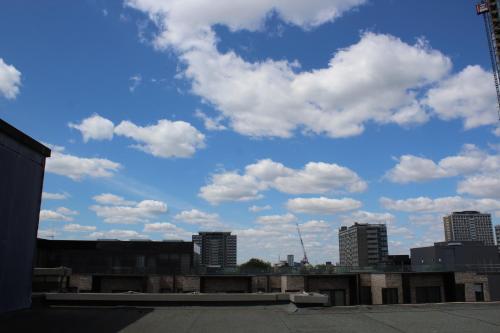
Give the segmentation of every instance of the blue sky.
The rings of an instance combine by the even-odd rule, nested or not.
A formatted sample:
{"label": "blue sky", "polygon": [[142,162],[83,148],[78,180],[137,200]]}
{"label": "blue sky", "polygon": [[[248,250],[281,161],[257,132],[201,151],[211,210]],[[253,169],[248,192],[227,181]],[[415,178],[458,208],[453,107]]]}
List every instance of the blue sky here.
{"label": "blue sky", "polygon": [[39,236],[66,239],[121,238],[186,239],[199,230],[231,230],[238,235],[238,261],[257,256],[273,262],[290,253],[302,257],[294,223],[300,223],[311,262],[338,261],[337,228],[357,222],[388,223],[390,253],[407,253],[409,248],[443,240],[441,216],[454,210],[475,209],[491,213],[495,223],[500,215],[500,150],[496,100],[482,19],[475,15],[473,1],[446,1],[318,0],[313,2],[265,0],[259,1],[207,1],[133,0],[127,1],[34,2],[30,1],[5,1],[0,6],[0,112],[0,117],[53,148],[53,155],[47,163]]}

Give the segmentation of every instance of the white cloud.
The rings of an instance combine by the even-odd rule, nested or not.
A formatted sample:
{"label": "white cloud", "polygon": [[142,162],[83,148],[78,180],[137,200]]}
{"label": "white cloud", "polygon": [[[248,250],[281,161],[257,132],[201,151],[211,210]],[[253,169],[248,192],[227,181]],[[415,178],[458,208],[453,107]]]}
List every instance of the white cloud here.
{"label": "white cloud", "polygon": [[134,92],[138,86],[142,83],[142,76],[139,74],[138,74],[131,76],[129,79],[130,83],[129,90],[130,92]]}
{"label": "white cloud", "polygon": [[58,193],[42,192],[42,199],[45,200],[64,200],[68,198],[69,198],[70,195],[67,193]]}
{"label": "white cloud", "polygon": [[260,206],[254,205],[253,205],[248,208],[249,211],[255,213],[267,210],[271,210],[273,208],[269,205]]}
{"label": "white cloud", "polygon": [[[106,206],[107,205],[93,205],[89,208],[95,212],[97,216],[103,218],[106,223],[119,224],[134,224],[140,222],[148,222],[150,218],[155,217],[167,212],[167,206],[164,202],[152,200],[143,200],[142,202],[125,205],[121,204],[117,205],[115,201]],[[96,201],[103,199],[98,196]]]}
{"label": "white cloud", "polygon": [[323,233],[332,232],[332,226],[328,223],[323,220],[310,220],[305,223],[301,224],[300,225],[300,229],[301,233],[305,234],[312,233]]}
{"label": "white cloud", "polygon": [[71,216],[78,215],[78,212],[67,208],[65,207],[60,207],[55,210],[50,210],[44,209],[40,211],[40,221],[63,221],[68,222],[73,221],[74,218]]}
{"label": "white cloud", "polygon": [[361,202],[350,198],[334,199],[323,197],[317,198],[297,198],[288,200],[286,205],[289,210],[296,213],[319,214],[335,214],[341,212],[358,209],[362,206]]}
{"label": "white cloud", "polygon": [[37,237],[46,239],[49,238],[53,238],[59,235],[59,232],[53,229],[38,229]]}
{"label": "white cloud", "polygon": [[83,141],[87,142],[92,139],[93,140],[111,140],[113,137],[114,126],[113,122],[108,119],[104,118],[97,114],[93,114],[93,115],[89,117],[82,120],[80,124],[70,123],[67,125],[71,128],[76,129],[80,131],[83,137]]}
{"label": "white cloud", "polygon": [[441,118],[445,120],[458,119],[462,118],[466,129],[474,128],[483,125],[497,124],[497,101],[495,89],[491,73],[484,70],[479,66],[468,66],[459,73],[439,83],[437,87],[430,89],[424,102],[433,109],[436,114]]}
{"label": "white cloud", "polygon": [[493,130],[493,134],[498,137],[500,137],[500,126],[498,127],[497,127]]}
{"label": "white cloud", "polygon": [[344,224],[351,224],[354,222],[364,223],[385,224],[389,224],[394,223],[396,219],[394,215],[389,213],[377,213],[365,211],[356,211],[348,215],[342,216],[341,218]]}
{"label": "white cloud", "polygon": [[397,200],[384,197],[380,198],[380,202],[383,207],[390,210],[407,212],[434,213],[449,213],[453,211],[474,210],[485,212],[500,210],[500,200],[490,199],[469,199],[458,196],[451,197],[442,197],[433,199],[426,197],[421,197]]}
{"label": "white cloud", "polygon": [[12,65],[7,65],[1,57],[0,59],[0,92],[5,98],[10,99],[15,99],[19,92],[19,88],[21,84],[21,73]]}
{"label": "white cloud", "polygon": [[213,175],[210,180],[210,184],[200,188],[199,196],[213,204],[217,204],[226,201],[247,201],[261,198],[262,196],[259,192],[265,189],[265,185],[259,183],[254,177],[246,175],[240,175],[236,172],[226,172]]}
{"label": "white cloud", "polygon": [[500,170],[496,173],[485,175],[479,175],[468,177],[458,183],[457,190],[458,193],[463,194],[467,193],[478,197],[489,197],[500,198]]}
{"label": "white cloud", "polygon": [[445,157],[437,163],[429,159],[419,157],[411,155],[403,155],[399,160],[397,165],[392,169],[387,172],[386,177],[393,182],[402,183],[406,183],[462,175],[466,175],[474,173],[487,173],[500,171],[500,155],[491,155],[472,144],[466,144],[458,155]]}
{"label": "white cloud", "polygon": [[97,203],[105,205],[123,205],[127,206],[136,204],[136,202],[132,201],[125,200],[123,197],[119,196],[109,193],[102,193],[104,194],[97,195],[92,198],[97,202]]}
{"label": "white cloud", "polygon": [[409,222],[410,222],[415,225],[420,226],[437,225],[435,224],[442,225],[442,215],[434,214],[420,214],[418,215],[409,215],[408,218]]}
{"label": "white cloud", "polygon": [[418,157],[411,155],[404,155],[399,158],[397,165],[386,173],[385,177],[394,182],[399,183],[405,183],[423,181],[448,177],[462,176],[466,177],[458,183],[457,192],[461,194],[470,194],[479,197],[500,197],[500,154],[490,154],[471,144],[466,144],[458,155],[445,157],[437,163],[429,159]]}
{"label": "white cloud", "polygon": [[222,226],[219,215],[215,213],[208,213],[195,209],[187,211],[183,211],[173,217],[176,219],[192,225],[197,225],[201,227],[208,228],[218,227]]}
{"label": "white cloud", "polygon": [[68,224],[63,227],[64,232],[65,231],[70,232],[88,232],[95,231],[97,227],[93,226],[86,226],[78,224]]}
{"label": "white cloud", "polygon": [[183,121],[170,121],[162,118],[157,124],[143,127],[136,125],[129,121],[122,121],[115,129],[115,134],[124,136],[139,142],[131,147],[133,147],[157,157],[169,158],[170,157],[179,157],[183,158],[192,156],[197,150],[205,147],[205,136],[195,128],[188,123]]}
{"label": "white cloud", "polygon": [[208,116],[203,112],[200,110],[196,110],[195,115],[199,119],[203,120],[205,128],[208,130],[213,131],[218,131],[225,130],[227,129],[223,124],[222,126],[221,121],[224,119],[221,117],[212,118]]}
{"label": "white cloud", "polygon": [[411,45],[393,36],[365,32],[358,43],[338,50],[325,67],[301,72],[299,61],[285,60],[277,61],[270,59],[248,62],[233,51],[222,53],[217,49],[218,38],[213,27],[217,25],[227,26],[231,32],[242,30],[256,31],[265,29],[265,22],[271,12],[285,22],[308,30],[334,20],[346,12],[366,2],[365,0],[321,0],[304,2],[300,0],[226,1],[189,0],[185,1],[127,0],[126,4],[147,14],[159,31],[153,42],[156,49],[174,50],[186,67],[180,76],[190,80],[193,92],[214,106],[229,126],[240,134],[261,137],[291,137],[297,129],[333,137],[347,137],[361,134],[366,124],[372,122],[379,124],[394,123],[405,126],[427,122],[431,113],[443,119],[463,118],[467,128],[493,123],[494,111],[492,107],[495,94],[490,74],[478,66],[470,66],[455,75],[450,74],[452,65],[450,59],[438,51],[433,49],[422,39]]}
{"label": "white cloud", "polygon": [[264,159],[245,167],[245,173],[242,175],[235,171],[224,172],[213,175],[209,184],[200,189],[200,196],[209,202],[217,204],[223,201],[246,201],[261,198],[261,192],[273,188],[284,193],[293,194],[318,194],[336,191],[361,192],[367,188],[367,184],[352,170],[338,165],[321,162],[308,162],[303,169],[292,169],[269,159]]}
{"label": "white cloud", "polygon": [[59,147],[59,150],[52,150],[52,156],[46,161],[46,171],[52,173],[68,177],[76,181],[82,180],[82,179],[87,177],[92,178],[101,178],[110,177],[121,168],[120,164],[107,159],[97,158],[84,158],[68,154],[62,152],[63,148]]}
{"label": "white cloud", "polygon": [[145,239],[148,237],[146,236],[137,232],[138,231],[129,230],[111,229],[113,230],[98,232],[94,232],[89,235],[90,238],[101,239],[126,239],[124,240],[133,239]]}
{"label": "white cloud", "polygon": [[184,239],[191,240],[192,233],[185,230],[171,223],[165,222],[161,222],[157,223],[153,223],[145,224],[143,232],[163,233],[165,239]]}
{"label": "white cloud", "polygon": [[273,215],[259,216],[256,221],[260,224],[265,225],[276,224],[274,225],[281,224],[288,224],[297,220],[296,216],[290,213],[286,213],[288,214],[280,215]]}

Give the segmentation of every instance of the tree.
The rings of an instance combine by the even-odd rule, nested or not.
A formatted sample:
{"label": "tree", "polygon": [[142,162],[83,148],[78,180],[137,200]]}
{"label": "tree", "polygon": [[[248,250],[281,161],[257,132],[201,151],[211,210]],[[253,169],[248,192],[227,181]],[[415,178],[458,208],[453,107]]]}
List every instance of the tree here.
{"label": "tree", "polygon": [[267,272],[271,270],[271,264],[260,259],[256,258],[251,258],[250,260],[240,265],[240,272],[245,272],[249,273],[256,272]]}

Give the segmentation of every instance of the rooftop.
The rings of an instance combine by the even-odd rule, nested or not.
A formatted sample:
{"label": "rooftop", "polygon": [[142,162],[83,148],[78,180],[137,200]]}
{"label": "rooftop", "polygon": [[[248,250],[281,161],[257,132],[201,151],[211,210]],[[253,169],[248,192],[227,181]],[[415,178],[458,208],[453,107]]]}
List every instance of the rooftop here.
{"label": "rooftop", "polygon": [[51,157],[51,150],[47,147],[29,136],[11,125],[0,118],[0,133],[4,133],[6,135],[19,142],[38,153],[46,157]]}
{"label": "rooftop", "polygon": [[258,306],[190,306],[154,307],[55,307],[37,306],[30,310],[14,312],[0,316],[0,326],[9,332],[33,331],[40,332],[50,331],[59,332],[194,332],[299,332],[368,332],[372,333],[415,332],[466,332],[477,333],[500,332],[500,303],[457,303],[453,304],[393,305],[316,308],[296,308],[293,304]]}

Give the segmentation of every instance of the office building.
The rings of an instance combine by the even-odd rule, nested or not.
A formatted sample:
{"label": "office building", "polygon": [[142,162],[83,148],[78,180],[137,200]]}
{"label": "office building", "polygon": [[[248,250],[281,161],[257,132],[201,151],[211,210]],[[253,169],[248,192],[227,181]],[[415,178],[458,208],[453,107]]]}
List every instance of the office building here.
{"label": "office building", "polygon": [[50,149],[0,119],[0,313],[31,307],[31,293],[33,258],[35,250],[45,166],[45,161],[51,154]]}
{"label": "office building", "polygon": [[381,263],[386,262],[388,253],[387,234],[386,224],[363,224],[355,222],[351,227],[342,226],[339,230],[339,241],[340,263],[341,266],[359,267],[376,265]]}
{"label": "office building", "polygon": [[231,232],[199,232],[199,234],[192,236],[193,243],[197,244],[200,248],[201,256],[201,265],[212,268],[227,268],[236,267],[237,263],[237,235],[231,235]]}
{"label": "office building", "polygon": [[429,270],[433,265],[437,268],[453,271],[465,271],[488,270],[499,267],[500,263],[500,258],[497,247],[492,245],[486,245],[481,241],[453,241],[451,242],[438,242],[431,246],[410,249],[411,255],[411,264],[414,271],[422,271]]}
{"label": "office building", "polygon": [[175,241],[160,241],[136,240],[132,241],[106,240],[91,241],[87,240],[57,240],[37,239],[37,246],[36,267],[50,268],[63,266],[71,269],[73,273],[86,274],[120,274],[124,275],[131,274],[137,275],[152,274],[193,274],[199,262],[200,255],[198,246],[191,242]]}
{"label": "office building", "polygon": [[496,225],[495,227],[496,241],[497,246],[500,246],[500,225]]}
{"label": "office building", "polygon": [[293,254],[291,255],[287,255],[287,265],[290,267],[294,267],[294,256]]}
{"label": "office building", "polygon": [[461,212],[454,212],[447,216],[443,217],[445,237],[445,241],[481,241],[486,245],[495,245],[492,225],[491,214],[482,214],[476,211],[463,211]]}

